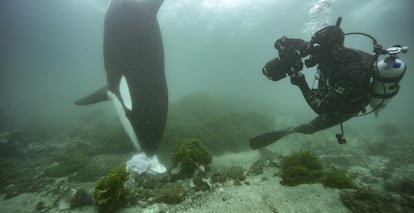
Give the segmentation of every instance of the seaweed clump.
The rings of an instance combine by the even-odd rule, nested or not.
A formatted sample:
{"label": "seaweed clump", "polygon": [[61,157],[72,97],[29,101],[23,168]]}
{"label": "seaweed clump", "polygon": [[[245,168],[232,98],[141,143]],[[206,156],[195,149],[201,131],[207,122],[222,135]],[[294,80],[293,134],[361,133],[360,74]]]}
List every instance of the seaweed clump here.
{"label": "seaweed clump", "polygon": [[349,209],[353,212],[373,212],[378,213],[401,212],[414,212],[414,198],[410,196],[405,196],[401,194],[392,193],[388,193],[380,191],[375,191],[371,189],[359,189],[355,190],[342,190],[340,193],[340,199],[343,204]]}
{"label": "seaweed clump", "polygon": [[162,202],[170,204],[176,204],[180,203],[185,200],[187,193],[185,189],[182,185],[175,183],[167,183],[162,187],[158,189],[156,189],[155,197],[155,201],[158,202]]}
{"label": "seaweed clump", "polygon": [[295,186],[301,184],[318,182],[323,176],[323,169],[322,164],[319,158],[314,153],[307,151],[297,152],[285,157],[281,162],[281,177],[282,179],[281,184],[284,185]]}
{"label": "seaweed clump", "polygon": [[356,178],[347,174],[346,170],[339,169],[334,167],[329,169],[325,171],[323,168],[322,163],[318,156],[314,152],[304,151],[302,152],[293,153],[285,157],[281,162],[281,175],[280,175],[282,179],[281,184],[284,185],[295,186],[300,184],[315,183],[322,183],[325,187],[343,189],[348,188],[353,189],[357,188],[353,181]]}
{"label": "seaweed clump", "polygon": [[246,173],[244,169],[240,166],[231,166],[233,167],[225,168],[215,171],[212,175],[210,179],[212,183],[223,183],[227,181],[233,181],[233,185],[241,185],[243,181],[247,180],[246,179]]}
{"label": "seaweed clump", "polygon": [[200,168],[204,168],[208,166],[212,161],[212,156],[208,148],[197,139],[185,139],[177,144],[176,145],[173,150],[172,155],[172,159],[173,167],[178,167],[181,174],[187,177],[193,176],[195,171]]}
{"label": "seaweed clump", "polygon": [[331,169],[325,172],[324,171],[324,175],[322,179],[322,183],[325,187],[342,189],[349,188],[356,188],[356,186],[353,181],[355,177],[348,175],[346,171],[341,169],[333,168],[331,168]]}
{"label": "seaweed clump", "polygon": [[113,212],[118,209],[126,205],[128,197],[132,193],[127,189],[125,188],[125,184],[128,179],[129,174],[126,170],[126,165],[122,163],[119,167],[110,171],[107,176],[97,181],[95,187],[93,196],[96,204],[100,212]]}

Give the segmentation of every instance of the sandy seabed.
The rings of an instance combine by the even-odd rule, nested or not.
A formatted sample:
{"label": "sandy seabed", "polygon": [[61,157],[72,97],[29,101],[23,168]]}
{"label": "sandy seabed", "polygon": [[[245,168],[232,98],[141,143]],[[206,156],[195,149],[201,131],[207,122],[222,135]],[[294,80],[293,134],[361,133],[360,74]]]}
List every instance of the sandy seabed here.
{"label": "sandy seabed", "polygon": [[[350,212],[341,202],[339,198],[339,190],[335,189],[326,188],[320,184],[304,184],[293,187],[281,185],[279,177],[274,176],[278,169],[276,168],[265,168],[264,174],[255,176],[248,176],[242,185],[236,186],[229,181],[219,186],[215,186],[212,190],[203,192],[196,192],[197,194],[179,204],[174,205],[166,204],[155,204],[145,208],[138,206],[130,206],[119,211],[120,213],[151,212],[168,212],[201,213],[226,212],[230,213],[251,212],[276,213],[293,213],[297,212],[306,213],[322,212],[339,213],[343,213]],[[35,212],[36,206],[39,202],[52,203],[56,197],[41,193],[25,193],[10,199],[0,201],[0,205],[2,212],[9,213],[18,213]],[[217,168],[231,166],[237,166],[250,165],[259,158],[259,154],[253,151],[239,153],[222,155],[214,158],[211,168]],[[59,210],[57,207],[46,212],[72,212],[70,213],[84,212],[88,213],[97,212],[93,206],[67,210],[68,209]]]}

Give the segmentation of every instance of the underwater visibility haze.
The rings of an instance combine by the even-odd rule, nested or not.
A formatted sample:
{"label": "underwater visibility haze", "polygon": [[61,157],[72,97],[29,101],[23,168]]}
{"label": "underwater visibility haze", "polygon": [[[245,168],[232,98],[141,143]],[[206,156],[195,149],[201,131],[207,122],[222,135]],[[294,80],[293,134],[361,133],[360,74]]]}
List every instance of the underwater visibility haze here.
{"label": "underwater visibility haze", "polygon": [[[412,4],[407,0],[400,0],[390,4],[383,1],[310,1],[306,2],[286,1],[211,0],[199,1],[184,0],[179,2],[165,1],[160,10],[158,16],[165,48],[165,66],[170,97],[171,102],[182,96],[201,91],[216,95],[241,97],[252,101],[265,102],[279,113],[294,116],[301,120],[313,118],[314,114],[305,103],[299,92],[289,84],[288,80],[272,82],[261,74],[261,69],[266,61],[277,55],[272,43],[282,35],[309,40],[312,34],[322,26],[335,23],[336,17],[343,17],[342,29],[346,32],[363,32],[372,34],[385,48],[399,43],[410,47],[412,41],[411,12]],[[27,122],[34,119],[49,120],[69,120],[86,111],[70,104],[87,91],[92,90],[105,82],[103,62],[103,24],[105,10],[109,1],[52,1],[44,0],[35,2],[24,0],[16,1],[6,0],[2,3],[2,38],[1,107],[1,118],[9,122],[2,122],[2,127],[18,122]],[[366,126],[373,126],[380,121],[392,121],[406,129],[411,126],[409,118],[414,104],[409,95],[412,88],[410,69],[401,82],[401,91],[386,108],[378,118],[374,119],[370,116],[359,119]],[[346,45],[352,47],[363,47],[365,51],[372,52],[371,40],[358,36],[350,36],[346,41]],[[315,69],[304,70],[309,82],[313,77]],[[410,56],[402,56],[406,64],[410,67]]]}
{"label": "underwater visibility haze", "polygon": [[[414,48],[414,3],[410,0],[310,0],[164,0],[157,14],[164,51],[164,65],[169,107],[165,131],[158,151],[160,160],[169,168],[169,182],[165,178],[145,180],[148,185],[140,185],[143,177],[135,177],[131,191],[117,190],[127,201],[116,204],[106,200],[106,193],[89,193],[118,175],[124,177],[122,164],[137,152],[123,129],[112,104],[104,102],[86,107],[76,106],[74,102],[107,83],[104,54],[104,30],[105,14],[110,0],[1,0],[0,5],[0,145],[1,162],[0,208],[16,212],[25,194],[38,193],[44,195],[18,211],[54,212],[72,209],[76,212],[94,212],[93,204],[102,203],[96,210],[105,212],[106,208],[130,208],[168,210],[172,212],[188,212],[192,208],[199,212],[205,212],[209,209],[236,211],[261,209],[265,212],[303,212],[307,209],[323,212],[359,212],[352,198],[358,195],[329,190],[335,185],[330,177],[342,177],[349,188],[368,196],[370,192],[387,200],[387,193],[396,193],[401,197],[408,195],[412,200],[414,195],[414,138],[414,98],[413,54],[410,48]],[[278,55],[274,47],[275,40],[283,36],[309,41],[314,33],[325,26],[334,25],[338,17],[342,17],[341,28],[345,33],[360,32],[372,35],[385,49],[394,45],[408,46],[408,53],[398,55],[408,68],[400,83],[400,91],[378,114],[356,117],[344,123],[345,137],[349,140],[347,145],[338,145],[334,135],[341,130],[337,126],[308,136],[293,134],[259,152],[248,148],[248,138],[273,130],[286,128],[310,121],[316,116],[296,87],[290,84],[289,78],[272,81],[263,76],[262,69],[266,62]],[[294,186],[316,198],[326,196],[332,203],[343,206],[338,210],[319,200],[303,201],[303,207],[289,207],[289,201],[277,198],[291,193]],[[373,52],[372,40],[360,35],[345,36],[345,46]],[[287,155],[293,152],[293,157],[304,157],[318,165],[316,169],[300,165],[283,166]],[[249,191],[262,202],[246,207],[235,199]],[[302,71],[310,86],[316,86],[316,68],[306,68]],[[75,198],[69,193],[74,188],[90,202],[72,204]],[[288,179],[292,173],[301,174],[313,181]],[[190,153],[200,160],[175,162]],[[403,209],[414,211],[413,207],[405,206],[402,198],[394,203]],[[191,184],[178,184],[175,180],[189,179]],[[209,193],[203,201],[195,192]],[[192,199],[199,205],[195,208],[187,201]],[[264,190],[261,184],[269,184],[269,190]],[[148,45],[139,51],[150,52]],[[368,187],[377,191],[362,191]],[[229,189],[227,181],[234,183]],[[220,205],[214,197],[220,197]],[[279,188],[270,190],[275,184]],[[138,196],[131,199],[131,193]]]}

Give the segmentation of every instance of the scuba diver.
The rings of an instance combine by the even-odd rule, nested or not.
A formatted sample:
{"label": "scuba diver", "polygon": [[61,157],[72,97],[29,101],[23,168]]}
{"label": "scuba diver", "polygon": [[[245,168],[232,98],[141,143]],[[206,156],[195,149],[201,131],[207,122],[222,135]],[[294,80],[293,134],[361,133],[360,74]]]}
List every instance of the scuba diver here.
{"label": "scuba diver", "polygon": [[[341,128],[341,134],[335,134],[339,144],[347,143],[344,137],[342,123],[361,113],[368,114],[365,109],[369,103],[376,114],[399,90],[399,82],[405,73],[406,67],[404,63],[398,59],[398,53],[406,53],[408,48],[397,45],[387,49],[383,49],[372,36],[364,33],[351,33],[345,34],[340,27],[341,17],[339,17],[335,25],[326,27],[316,32],[309,42],[299,39],[288,38],[284,36],[275,41],[274,47],[278,50],[279,56],[267,63],[262,71],[270,80],[277,81],[289,75],[291,84],[298,86],[308,104],[318,116],[309,122],[293,128],[269,132],[252,138],[249,142],[252,149],[258,149],[273,143],[288,134],[295,133],[312,134],[316,132],[339,124]],[[374,55],[363,51],[344,47],[344,37],[349,34],[358,34],[367,36],[374,41]],[[318,87],[314,90],[309,87],[302,72],[304,63],[307,68],[317,66]],[[387,58],[377,63],[379,55],[387,55]],[[301,58],[309,57],[303,63]]]}

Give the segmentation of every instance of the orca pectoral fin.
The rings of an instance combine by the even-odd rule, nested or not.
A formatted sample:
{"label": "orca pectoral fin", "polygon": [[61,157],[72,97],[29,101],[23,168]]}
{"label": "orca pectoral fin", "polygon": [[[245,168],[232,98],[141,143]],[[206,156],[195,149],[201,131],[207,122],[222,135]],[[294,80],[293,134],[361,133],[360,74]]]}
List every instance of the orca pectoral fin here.
{"label": "orca pectoral fin", "polygon": [[108,100],[107,92],[108,90],[107,86],[105,86],[99,89],[87,96],[76,101],[75,102],[76,105],[87,105],[97,103],[99,102]]}

